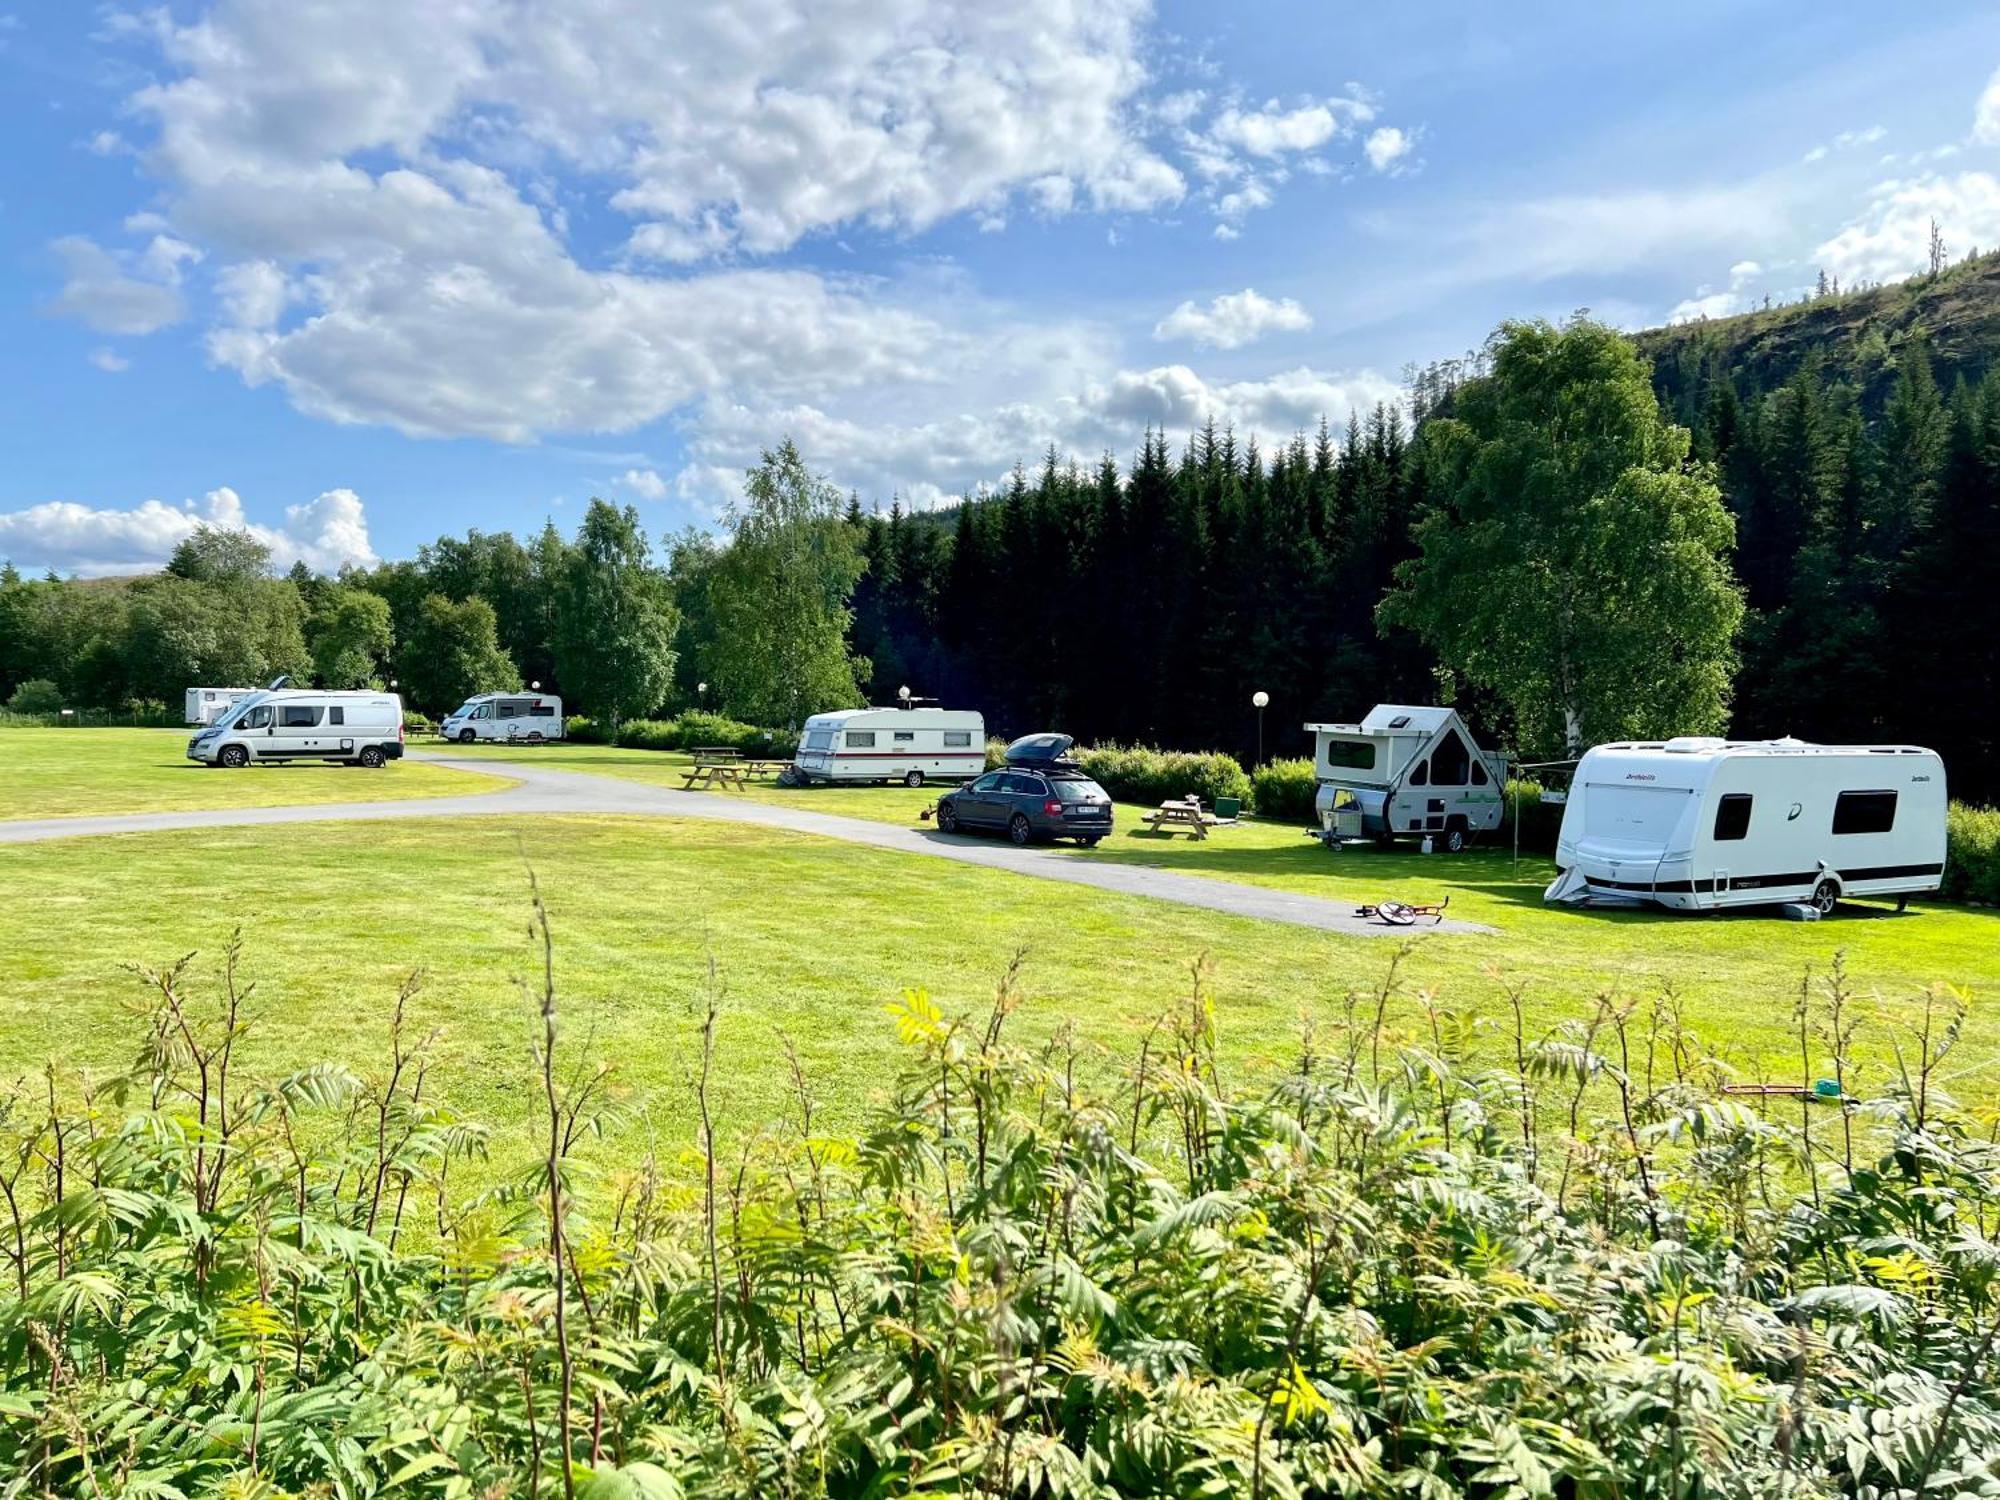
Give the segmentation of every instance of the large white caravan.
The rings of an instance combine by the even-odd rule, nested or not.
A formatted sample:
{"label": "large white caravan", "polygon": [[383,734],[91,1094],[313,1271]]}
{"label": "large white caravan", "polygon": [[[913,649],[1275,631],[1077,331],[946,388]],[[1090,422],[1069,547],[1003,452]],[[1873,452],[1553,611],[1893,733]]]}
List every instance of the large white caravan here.
{"label": "large white caravan", "polygon": [[1502,818],[1505,759],[1479,748],[1458,714],[1450,708],[1377,704],[1359,724],[1306,724],[1304,728],[1315,735],[1316,808],[1331,848],[1344,839],[1430,836],[1452,853],[1461,850],[1473,833],[1496,830]]}
{"label": "large white caravan", "polygon": [[251,764],[317,760],[354,763],[373,768],[404,755],[402,704],[397,694],[371,691],[322,691],[286,688],[282,677],[273,688],[250,693],[217,723],[199,731],[188,742],[186,758],[211,765],[240,769]]}
{"label": "large white caravan", "polygon": [[985,769],[985,729],[979,712],[914,706],[902,708],[866,708],[816,715],[806,720],[791,771],[792,778],[804,782],[901,782],[915,788],[930,780],[964,781],[977,776]]}
{"label": "large white caravan", "polygon": [[1659,742],[1610,744],[1589,750],[1575,769],[1556,850],[1560,874],[1544,894],[1551,901],[1627,904],[1650,901],[1682,911],[1804,900],[1826,913],[1844,896],[1907,896],[1937,891],[1945,861],[1947,796],[1944,766],[1934,751],[1910,746],[1823,746],[1790,739],[1754,742],[1688,737]]}
{"label": "large white caravan", "polygon": [[250,688],[187,688],[185,694],[184,720],[187,724],[205,726],[213,723],[238,702],[258,690]]}
{"label": "large white caravan", "polygon": [[480,740],[540,742],[563,739],[564,721],[560,697],[532,692],[528,693],[486,693],[469,698],[442,721],[438,730],[443,739],[469,744]]}

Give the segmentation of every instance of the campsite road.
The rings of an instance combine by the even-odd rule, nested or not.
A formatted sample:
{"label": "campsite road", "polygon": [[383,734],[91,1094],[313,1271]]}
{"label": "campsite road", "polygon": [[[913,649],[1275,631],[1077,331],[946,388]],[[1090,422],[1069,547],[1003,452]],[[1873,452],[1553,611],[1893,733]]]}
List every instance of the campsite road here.
{"label": "campsite road", "polygon": [[[405,800],[0,821],[0,845],[84,836],[296,823],[503,815],[627,815],[706,818],[798,832],[896,852],[944,859],[1228,914],[1353,935],[1379,936],[1404,931],[1355,917],[1352,905],[1276,889],[1105,861],[1053,848],[1019,848],[1003,841],[954,835],[715,793],[686,791],[586,773],[425,753],[421,758],[434,764],[514,778],[512,784],[486,793]],[[1426,921],[1420,930],[1452,933],[1491,932],[1478,924],[1448,919],[1435,928]],[[260,774],[254,770],[212,774]]]}

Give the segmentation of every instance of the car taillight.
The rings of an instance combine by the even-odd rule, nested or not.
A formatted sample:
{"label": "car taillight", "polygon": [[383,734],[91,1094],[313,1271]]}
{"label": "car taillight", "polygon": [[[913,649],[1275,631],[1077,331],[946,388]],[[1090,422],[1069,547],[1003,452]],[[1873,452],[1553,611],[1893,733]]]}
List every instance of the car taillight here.
{"label": "car taillight", "polygon": [[1048,815],[1060,815],[1062,811],[1062,803],[1057,800],[1051,799],[1044,802],[1043,812]]}
{"label": "car taillight", "polygon": [[399,720],[398,729],[398,738],[399,744],[406,742],[405,735],[405,727]]}

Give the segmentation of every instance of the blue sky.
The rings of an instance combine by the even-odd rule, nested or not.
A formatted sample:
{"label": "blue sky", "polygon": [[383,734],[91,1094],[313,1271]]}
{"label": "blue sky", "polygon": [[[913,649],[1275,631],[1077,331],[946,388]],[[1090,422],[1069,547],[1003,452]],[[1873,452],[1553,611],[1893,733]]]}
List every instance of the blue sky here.
{"label": "blue sky", "polygon": [[323,566],[402,554],[445,531],[569,525],[590,494],[636,502],[654,533],[715,521],[759,448],[789,432],[817,467],[870,500],[932,504],[1059,449],[1127,455],[1148,421],[1178,433],[1210,414],[1266,441],[1396,394],[1404,366],[1472,348],[1499,319],[1589,309],[1631,328],[1798,294],[1824,267],[1847,283],[1909,275],[1936,217],[1954,253],[2000,242],[2000,14],[1987,5],[1752,4],[1330,7],[1310,3],[1146,6],[1137,0],[756,0],[666,7],[640,0],[202,0],[146,9],[0,0],[0,452],[0,552],[25,567],[92,573],[152,567],[198,519],[260,527],[281,557]]}

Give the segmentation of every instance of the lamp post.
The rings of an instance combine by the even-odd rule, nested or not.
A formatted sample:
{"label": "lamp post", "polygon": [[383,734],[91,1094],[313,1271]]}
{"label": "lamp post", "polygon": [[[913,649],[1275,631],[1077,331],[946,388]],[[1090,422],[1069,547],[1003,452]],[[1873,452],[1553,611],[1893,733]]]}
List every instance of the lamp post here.
{"label": "lamp post", "polygon": [[530,690],[536,692],[540,692],[540,684],[538,680],[530,682]]}
{"label": "lamp post", "polygon": [[1269,702],[1269,694],[1261,689],[1252,695],[1252,702],[1257,711],[1257,765],[1261,767],[1264,751],[1264,711]]}
{"label": "lamp post", "polygon": [[897,694],[899,701],[904,708],[908,708],[911,696],[911,690],[906,684],[898,687]]}
{"label": "lamp post", "polygon": [[708,685],[705,680],[697,682],[697,704],[698,708],[705,707],[705,694]]}

